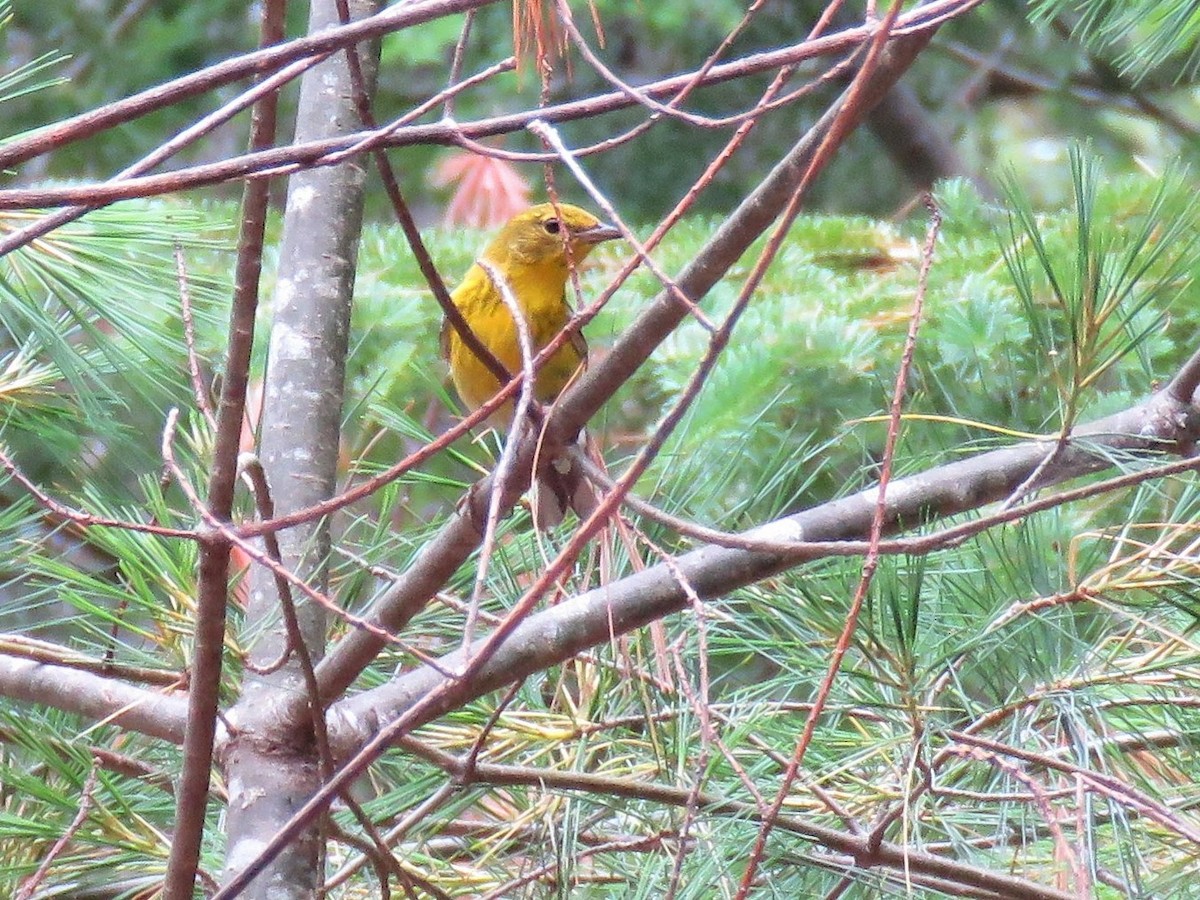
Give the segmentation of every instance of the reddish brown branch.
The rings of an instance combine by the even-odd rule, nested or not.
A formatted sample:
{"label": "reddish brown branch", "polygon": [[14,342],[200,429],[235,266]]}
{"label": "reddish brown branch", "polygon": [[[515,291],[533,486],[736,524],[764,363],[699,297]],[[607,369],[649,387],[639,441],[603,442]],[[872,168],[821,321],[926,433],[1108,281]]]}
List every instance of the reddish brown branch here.
{"label": "reddish brown branch", "polygon": [[54,861],[65,849],[85,822],[90,811],[94,799],[93,794],[97,781],[99,770],[99,762],[94,760],[90,771],[82,787],[79,808],[73,820],[59,837],[39,865],[35,873],[23,884],[15,896],[15,900],[29,900],[45,877]]}
{"label": "reddish brown branch", "polygon": [[0,150],[0,169],[15,167],[23,162],[130,121],[154,111],[252,76],[262,76],[297,60],[327,54],[364,41],[450,15],[491,4],[496,0],[426,0],[416,3],[400,4],[372,17],[284,43],[277,41],[256,51],[233,58],[37,131],[29,136],[11,141]]}
{"label": "reddish brown branch", "polygon": [[[876,502],[869,529],[869,548],[863,562],[861,575],[847,614],[847,620],[835,645],[826,674],[822,680],[769,812],[762,823],[743,873],[736,900],[746,898],[754,885],[757,869],[766,851],[766,845],[774,820],[779,814],[796,778],[851,641],[879,560],[878,545],[882,537],[886,515],[886,492],[890,481],[908,375],[914,353],[927,282],[940,221],[936,211],[927,238],[920,275],[902,358],[893,393]],[[881,25],[879,36],[872,43],[862,67],[848,91],[839,112],[800,183],[793,205],[797,205],[802,191],[809,183],[815,170],[853,126],[855,119],[865,115],[862,105],[903,2],[895,0]],[[784,224],[791,224],[785,213]]]}
{"label": "reddish brown branch", "polygon": [[[214,750],[228,602],[230,542],[212,538],[201,544],[197,583],[197,603],[187,725],[183,745],[183,766],[179,784],[177,816],[164,882],[163,900],[192,900],[205,828],[207,805]],[[245,184],[230,320],[229,339],[216,425],[206,511],[220,522],[231,520],[257,310],[265,228],[269,197],[269,181],[257,180]],[[272,144],[276,130],[277,94],[271,93],[254,105],[249,146],[254,150]],[[286,0],[268,0],[263,7],[260,42],[267,47],[283,39]]]}
{"label": "reddish brown branch", "polygon": [[[627,95],[619,91],[585,99],[463,124],[444,122],[408,127],[393,133],[394,125],[385,126],[380,132],[367,132],[260,151],[214,163],[181,169],[175,172],[108,183],[41,189],[0,190],[0,209],[22,209],[70,204],[103,205],[124,199],[151,196],[243,178],[286,175],[304,168],[332,165],[344,160],[340,152],[366,141],[380,140],[382,146],[393,147],[427,144],[457,145],[462,135],[473,140],[524,130],[535,117],[554,124],[626,108],[633,103]],[[864,26],[791,47],[750,55],[731,63],[712,66],[703,83],[716,84],[826,55],[846,52],[874,35],[874,26]],[[960,15],[983,0],[940,0],[902,16],[895,35],[930,35],[947,16]],[[654,97],[670,96],[688,87],[696,80],[696,72],[667,78],[641,88],[642,93]],[[10,162],[0,150],[0,165]],[[435,5],[435,0],[416,9]]]}
{"label": "reddish brown branch", "polygon": [[1111,775],[1093,771],[1053,757],[984,738],[962,731],[949,731],[946,736],[968,747],[979,748],[995,754],[1024,760],[1033,764],[1080,778],[1088,789],[1102,794],[1112,801],[1129,807],[1196,845],[1200,845],[1200,830],[1165,804]]}
{"label": "reddish brown branch", "polygon": [[[1072,896],[1047,886],[940,857],[932,856],[902,845],[883,843],[874,853],[868,849],[867,836],[856,836],[808,821],[802,817],[784,814],[778,817],[777,827],[852,857],[858,866],[904,870],[907,864],[913,871],[944,878],[955,883],[989,889],[1007,898],[1055,898],[1061,900]],[[626,798],[686,809],[692,794],[691,790],[641,781],[582,772],[564,772],[552,769],[513,765],[479,764],[469,773],[459,758],[406,738],[403,747],[469,783],[500,785],[534,785],[550,789]],[[697,798],[700,808],[708,815],[729,815],[760,822],[763,814],[753,805],[701,791]]]}
{"label": "reddish brown branch", "polygon": [[72,523],[82,528],[97,527],[108,527],[166,537],[197,539],[198,535],[195,531],[161,526],[156,524],[108,518],[77,510],[58,501],[43,491],[19,469],[9,454],[0,448],[0,466],[16,481],[42,506],[55,516]]}
{"label": "reddish brown branch", "polygon": [[[116,183],[149,171],[198,139],[208,134],[221,124],[321,61],[324,54],[301,60],[251,88],[158,147],[152,152],[110,179],[110,183]],[[29,243],[57,228],[75,220],[98,207],[94,205],[82,205],[64,208],[0,237],[0,256]]]}

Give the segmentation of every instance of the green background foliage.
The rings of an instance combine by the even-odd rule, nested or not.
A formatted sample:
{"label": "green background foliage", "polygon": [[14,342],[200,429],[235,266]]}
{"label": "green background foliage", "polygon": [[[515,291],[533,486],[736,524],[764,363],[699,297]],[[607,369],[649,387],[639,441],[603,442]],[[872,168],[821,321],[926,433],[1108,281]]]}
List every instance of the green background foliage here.
{"label": "green background foliage", "polygon": [[[1039,202],[1058,205],[1071,195],[1065,158],[1070,141],[1087,136],[1114,176],[1141,168],[1161,172],[1169,161],[1197,162],[1196,101],[1189,50],[1191,14],[1190,3],[1088,4],[1082,13],[1074,3],[1037,2],[1030,18],[1022,2],[991,2],[942,30],[907,79],[930,116],[929,126],[956,145],[967,171],[987,183],[1012,165]],[[0,32],[0,47],[13,64],[59,62],[42,73],[60,82],[5,104],[9,135],[73,115],[249,49],[256,29],[254,8],[227,0],[126,5],[122,0],[97,0],[64,6],[10,1],[12,23]],[[694,68],[743,16],[743,4],[730,0],[674,0],[670,3],[633,5],[615,0],[595,0],[604,39],[596,33],[587,6],[574,10],[578,25],[602,60],[635,84]],[[591,171],[605,192],[621,197],[624,214],[636,219],[655,219],[676,203],[733,131],[664,119],[634,140],[592,159]],[[812,208],[841,213],[888,214],[909,201],[915,189],[875,136],[865,129],[853,137],[813,194]],[[27,166],[20,175],[30,177],[100,178],[111,174],[234,94],[228,87],[57,153],[46,167]],[[401,114],[443,87],[461,22],[448,17],[385,41],[376,109],[381,122]],[[744,194],[840,87],[819,87],[798,104],[764,117],[753,138],[700,198],[697,210],[719,215]],[[524,60],[519,71],[495,77],[456,99],[455,115],[461,122],[537,105],[540,86],[532,60]],[[779,35],[806,31],[825,5],[814,0],[764,5],[733,42],[724,59],[776,47]],[[477,11],[462,70],[474,73],[512,53],[512,7],[500,3]],[[407,192],[432,221],[447,192],[430,176],[444,149],[411,148],[396,156]],[[712,117],[730,116],[753,105],[768,82],[765,76],[701,89],[683,106],[689,113]],[[554,103],[611,89],[575,54],[555,63],[550,98]],[[641,122],[641,112],[625,111],[562,126],[568,146],[585,146]],[[180,157],[181,162],[207,161],[243,148],[248,118],[244,115]],[[540,150],[532,135],[517,133],[501,144],[511,150]],[[790,87],[800,87],[825,68],[802,65]],[[292,5],[289,34],[303,31],[303,5]],[[389,215],[378,195],[369,206],[377,217]],[[294,105],[293,92],[285,92],[284,121]],[[532,182],[541,180],[536,165],[523,170]]]}
{"label": "green background foliage", "polygon": [[[999,200],[963,177],[937,187],[942,217],[896,462],[902,475],[1131,406],[1174,372],[1200,335],[1194,180],[1185,165],[1196,152],[1192,135],[1137,104],[1143,90],[1184,118],[1194,110],[1190,54],[1158,43],[1159,22],[1146,20],[1132,38],[1101,17],[1079,28],[1095,42],[1077,47],[1013,3],[992,3],[939,37],[911,83]],[[930,557],[885,557],[805,771],[852,815],[869,817],[913,787],[953,730],[992,721],[984,735],[1108,773],[1185,811],[1195,804],[1196,578],[1193,533],[1200,504],[1192,479],[1179,477],[1021,519]],[[887,408],[913,303],[927,221],[920,208],[882,219],[912,195],[871,136],[860,136],[823,180],[810,213],[798,220],[712,376],[637,492],[668,512],[727,529],[739,529],[876,483]],[[221,377],[235,209],[229,203],[180,198],[105,209],[0,262],[0,437],[26,473],[61,500],[98,513],[189,528],[196,517],[178,488],[160,481],[160,429],[169,408],[183,410],[174,450],[193,483],[203,484],[212,435],[191,401],[173,250],[184,256],[203,382]],[[488,759],[662,781],[747,799],[743,775],[772,792],[845,619],[862,561],[830,558],[744,589],[665,623],[682,662],[658,682],[628,677],[629,659],[654,670],[651,641],[640,635],[527,680],[493,732]],[[103,725],[85,736],[145,767],[127,775],[101,769],[90,789],[78,719],[48,710],[8,704],[0,713],[0,891],[14,892],[76,815],[86,788],[92,809],[51,879],[63,891],[115,884],[130,897],[160,876],[174,810],[160,777],[178,770],[176,749]],[[0,495],[0,538],[8,548],[0,631],[42,634],[115,664],[181,672],[189,652],[197,564],[194,544],[102,528],[79,534],[51,520],[10,479]],[[396,228],[376,220],[363,236],[347,381],[344,482],[382,470],[444,429],[456,413],[437,351],[438,312]],[[96,1],[61,13],[21,3],[3,37],[11,58],[39,66],[56,42],[72,58],[32,74],[66,74],[63,85],[21,97],[24,82],[0,83],[13,134],[242,50],[252,31],[244,4],[155,3],[116,37],[141,49],[130,62],[110,54],[118,8]],[[530,839],[557,849],[567,875],[597,820],[650,831],[679,821],[648,802],[530,789],[471,788],[418,826],[407,859],[448,889],[467,894],[499,882]],[[940,766],[936,785],[896,825],[912,844],[1034,879],[1062,870],[1061,847],[1014,768],[963,755]],[[494,464],[494,441],[481,434],[460,443],[340,517],[332,594],[357,610],[409,563],[478,473]],[[645,79],[691,65],[741,14],[735,2],[639,5],[600,0],[607,58]],[[1187,896],[1195,877],[1195,854],[1121,804],[1097,795],[1074,836],[1093,850],[1088,864],[1148,896]],[[623,150],[587,163],[633,223],[649,221],[674,202],[724,136],[665,122]],[[706,349],[706,331],[692,322],[681,327],[594,423],[611,468],[618,472],[672,404]],[[694,258],[718,221],[812,114],[804,109],[776,114],[654,256],[672,274]],[[385,43],[381,117],[439,88],[457,31],[451,22]],[[678,896],[706,897],[735,877],[758,827],[740,817],[700,816]],[[200,113],[188,105],[62,155],[37,176],[103,177]],[[484,594],[484,617],[507,610],[563,535],[535,536],[522,509],[506,521]],[[444,780],[432,767],[395,755],[372,768],[366,808],[383,821],[415,807]],[[779,896],[825,895],[837,882],[803,839],[777,832],[766,865]],[[670,854],[607,853],[615,886],[593,885],[588,896],[661,896],[673,875]],[[587,330],[600,356],[659,289],[651,274],[637,272]],[[661,680],[696,676],[707,665],[727,756],[702,743],[695,707]],[[484,116],[531,102],[539,86],[526,69],[462,99],[459,115]],[[463,841],[458,856],[433,851],[440,828],[485,801],[509,813],[503,829]],[[421,731],[431,744],[463,752],[496,706],[488,697]],[[411,624],[422,654],[451,650],[462,639],[462,611],[433,604]],[[428,227],[431,251],[451,284],[463,273],[486,236]],[[772,33],[810,20],[813,4],[769,4],[730,55],[770,46]],[[508,9],[497,7],[478,16],[467,72],[509,52]],[[439,199],[425,175],[442,150],[397,152],[407,184],[426,205]],[[762,85],[705,90],[689,109],[716,116],[743,108]],[[624,251],[610,245],[595,254],[580,283],[592,298],[616,269]],[[849,896],[933,896],[858,872]],[[729,311],[749,258],[703,301],[710,318]],[[585,144],[619,127],[620,115],[563,128],[569,144]],[[363,679],[370,687],[418,657],[393,647]],[[980,55],[1011,47],[1004,68],[966,90]],[[687,551],[693,543],[649,521],[636,521],[664,551]],[[578,70],[554,81],[556,97],[580,96],[598,87]],[[839,816],[809,801],[791,811],[840,828]],[[583,564],[563,581],[568,592],[592,585],[595,569]],[[255,372],[261,377],[272,309],[264,303]],[[607,576],[631,571],[627,547],[613,547]],[[236,691],[241,648],[231,641],[227,691]],[[220,830],[213,829],[205,864],[221,867]],[[475,569],[465,566],[451,587],[467,594]],[[1153,740],[1154,754],[1129,751],[1128,737]],[[235,133],[196,153],[241,146]]]}
{"label": "green background foliage", "polygon": [[[1110,573],[1113,528],[1187,529],[1197,504],[1186,479],[1026,518],[933,558],[884,560],[827,720],[819,729],[806,765],[851,808],[867,810],[910,765],[912,730],[919,719],[932,755],[941,731],[1011,707],[1004,733],[1088,747],[1111,732],[1194,731],[1193,716],[1167,699],[1192,689],[1192,651],[1164,637],[1190,630],[1197,610],[1187,565],[1141,589],[1135,563]],[[1135,176],[1104,180],[1081,155],[1077,168],[1083,206],[1033,214],[1018,194],[1005,207],[982,201],[966,182],[947,184],[936,195],[945,221],[937,247],[907,412],[951,419],[906,421],[899,454],[901,474],[1019,439],[1008,430],[1055,433],[1068,404],[1082,420],[1130,404],[1180,362],[1200,326],[1191,286],[1199,263],[1189,240],[1144,247],[1135,259],[1151,263],[1123,301],[1145,323],[1138,346],[1065,404],[1063,367],[1073,348],[1070,312],[1037,267],[1036,241],[1046,247],[1063,285],[1077,282],[1071,263],[1083,220],[1103,271],[1117,274],[1140,229],[1194,229],[1194,215],[1175,183]],[[916,214],[899,224],[823,216],[802,218],[686,422],[639,487],[639,493],[675,514],[734,529],[872,484],[884,427],[867,419],[885,411],[913,298],[926,220]],[[7,440],[59,496],[102,513],[187,525],[192,517],[175,488],[163,496],[156,473],[157,427],[168,405],[188,402],[178,327],[169,244],[183,246],[198,317],[198,350],[209,374],[220,351],[230,207],[124,204],[61,235],[65,247],[117,235],[143,281],[127,292],[95,273],[93,306],[112,327],[63,331],[56,355],[29,350],[57,390],[50,413],[14,383]],[[689,655],[705,640],[717,710],[730,721],[723,739],[752,777],[766,785],[777,775],[761,744],[787,755],[799,715],[785,704],[810,698],[858,575],[858,561],[830,559],[715,602],[706,622],[677,616],[669,627]],[[16,501],[3,524],[7,541],[25,547],[19,566],[24,603],[9,607],[8,620],[59,609],[56,636],[94,653],[115,643],[116,662],[171,670],[183,665],[195,567],[193,545],[119,532],[96,531],[93,546],[116,567],[87,572],[29,537],[36,509]],[[436,352],[436,309],[393,228],[372,227],[364,239],[350,362],[345,439],[355,476],[385,467],[446,423],[447,392]],[[568,667],[527,681],[517,700],[529,723],[504,722],[496,732],[501,761],[537,763],[555,746],[588,771],[684,778],[699,751],[693,707],[619,675],[623,650],[599,650],[582,711],[569,715],[563,701],[582,677]],[[402,570],[490,455],[490,443],[465,441],[353,511],[341,529],[334,593],[353,608],[379,588],[380,572]],[[979,835],[1023,833],[1022,866],[1055,866],[1052,839],[994,809],[954,801],[954,790],[1021,792],[1010,773],[961,760],[946,767],[946,789],[908,812],[915,837],[996,865],[1009,849],[969,850]],[[143,884],[148,860],[166,852],[149,831],[116,828],[126,806],[139,822],[170,822],[160,791],[129,791],[106,774],[92,825],[63,871],[93,879],[97,862]],[[705,333],[686,324],[609,407],[598,425],[614,470],[666,409],[704,351]],[[12,795],[22,817],[61,826],[72,814],[88,761],[63,753],[76,727],[67,716],[27,711],[22,735],[3,761],[10,785],[31,759],[57,754],[59,774]],[[1104,867],[1139,872],[1151,894],[1183,865],[1155,834],[1115,816],[1092,837]],[[97,265],[119,273],[126,260],[82,252],[65,264],[25,250],[7,264],[40,279],[8,277],[13,302],[44,315],[64,315],[39,285],[86,280]],[[521,514],[509,520],[487,586],[485,612],[503,612],[543,559]],[[718,852],[688,855],[684,884],[709,885],[734,870],[756,825],[712,818],[704,831]],[[383,815],[426,796],[434,773],[396,762],[377,767],[371,809]],[[552,802],[559,841],[571,844],[594,815],[656,816],[639,803],[565,796]],[[640,273],[588,330],[598,354],[656,291],[652,278]],[[826,876],[800,863],[806,845],[789,837],[774,847],[768,862],[782,890],[815,891]],[[606,865],[653,897],[670,879],[670,860],[616,855]],[[430,231],[434,255],[450,280],[465,269],[482,236]],[[671,272],[693,257],[714,223],[698,216],[675,231],[657,258]],[[483,700],[424,733],[442,747],[464,749],[491,703]],[[443,609],[430,608],[412,624],[426,652],[457,645],[459,623]],[[1064,593],[1097,578],[1107,587],[1103,605],[1052,604],[1040,614],[1010,616],[1013,605]],[[203,475],[206,430],[194,412],[184,412],[178,452],[197,482]],[[78,450],[56,457],[18,439],[68,415]],[[519,822],[540,821],[550,801],[538,791],[506,791]],[[705,789],[737,796],[739,775],[716,755],[705,770]],[[648,730],[628,725],[580,735],[577,721],[615,722],[646,715],[647,705],[668,718]],[[582,278],[585,295],[595,295],[620,252],[605,248]],[[1114,748],[1107,762],[1151,792],[1164,787]],[[710,317],[727,310],[743,266],[705,302]],[[1163,770],[1189,771],[1184,743],[1159,755]],[[6,325],[12,361],[37,330]],[[10,876],[18,879],[39,856],[10,851]],[[649,522],[642,524],[666,550],[690,546]],[[368,683],[413,659],[389,652]],[[1150,690],[1140,680],[1167,666],[1170,685]],[[1146,660],[1146,644],[1161,640],[1165,660]],[[583,567],[565,587],[582,589],[591,577]],[[886,886],[866,875],[860,888],[872,895]],[[468,592],[473,572],[465,568],[457,588]],[[618,551],[613,576],[630,565]]]}

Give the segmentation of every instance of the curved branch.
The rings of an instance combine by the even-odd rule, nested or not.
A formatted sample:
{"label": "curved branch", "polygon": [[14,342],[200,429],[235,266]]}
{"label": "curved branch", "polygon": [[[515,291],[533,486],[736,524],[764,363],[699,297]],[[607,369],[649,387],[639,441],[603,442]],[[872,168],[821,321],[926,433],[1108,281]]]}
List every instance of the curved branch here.
{"label": "curved branch", "polygon": [[[426,708],[410,725],[428,722],[452,708],[684,608],[688,601],[685,583],[703,599],[711,599],[824,555],[819,549],[805,557],[800,544],[793,552],[722,548],[709,545],[578,596],[525,619],[499,647],[470,683],[445,692],[445,704]],[[886,500],[883,531],[891,533],[937,518],[967,511],[1007,498],[1059,445],[1055,440],[1029,442],[982,454],[892,482]],[[1200,435],[1200,410],[1180,404],[1163,391],[1137,407],[1080,428],[1049,466],[1044,466],[1039,486],[1044,487],[1110,467],[1116,454],[1134,452],[1161,452],[1190,446]],[[445,685],[445,672],[461,672],[470,654],[458,651],[404,675],[383,686],[346,699],[330,708],[331,743],[343,757]],[[868,533],[878,500],[875,487],[747,531],[746,537],[783,542],[860,540]]]}
{"label": "curved branch", "polygon": [[[22,209],[76,204],[99,205],[216,184],[240,178],[286,175],[301,169],[332,165],[345,161],[342,152],[355,146],[396,147],[429,144],[459,145],[463,136],[473,140],[520,131],[536,118],[554,124],[627,108],[635,102],[619,90],[594,97],[463,124],[447,121],[395,130],[394,123],[377,130],[250,153],[213,163],[184,168],[168,173],[97,183],[49,188],[0,190],[0,209]],[[777,50],[750,55],[729,63],[713,66],[704,77],[704,85],[716,84],[851,49],[874,35],[873,27],[861,26],[837,34]],[[903,16],[894,34],[925,44],[947,15],[963,13],[983,0],[941,0]],[[77,134],[73,131],[90,123],[89,117],[109,121],[108,107],[56,126],[57,144],[38,144],[35,152],[24,149],[29,141],[40,141],[44,131],[0,149],[0,167],[11,165],[109,126],[112,122]],[[696,72],[669,77],[638,89],[645,95],[658,98],[695,86]],[[491,0],[438,0],[439,5],[461,4],[465,9]],[[404,9],[425,11],[434,2]],[[218,81],[203,88],[209,89],[225,82]],[[334,35],[338,28],[317,36]],[[319,42],[322,50],[330,41]]]}
{"label": "curved branch", "polygon": [[[607,795],[683,807],[694,801],[707,813],[730,815],[753,822],[762,821],[762,812],[753,804],[729,799],[705,792],[696,795],[689,789],[584,772],[565,772],[552,769],[476,762],[468,766],[460,758],[407,740],[405,748],[425,758],[454,776],[461,785],[480,784],[510,786],[534,786],[544,789],[586,792],[593,795]],[[805,838],[853,858],[853,865],[865,868],[900,869],[944,879],[957,885],[967,885],[996,893],[1011,900],[1054,900],[1071,896],[1049,886],[888,842],[871,847],[868,835],[854,835],[810,821],[798,815],[785,814],[776,817],[776,827]]]}
{"label": "curved branch", "polygon": [[0,654],[0,696],[74,713],[92,722],[102,722],[177,744],[182,743],[188,698],[182,693],[166,694],[139,687],[69,666],[49,664]]}
{"label": "curved branch", "polygon": [[399,4],[375,16],[288,42],[275,44],[225,61],[39,130],[28,136],[11,141],[0,150],[0,169],[8,168],[167,106],[245,78],[264,75],[299,59],[324,54],[445,16],[489,5],[497,0],[427,0],[421,3]]}

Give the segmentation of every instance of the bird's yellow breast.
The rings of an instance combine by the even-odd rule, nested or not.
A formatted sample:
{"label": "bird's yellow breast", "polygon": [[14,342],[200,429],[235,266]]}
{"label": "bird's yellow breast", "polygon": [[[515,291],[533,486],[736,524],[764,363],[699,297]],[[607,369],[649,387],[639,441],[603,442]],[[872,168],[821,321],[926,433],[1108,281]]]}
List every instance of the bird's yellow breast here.
{"label": "bird's yellow breast", "polygon": [[[451,297],[477,337],[509,372],[517,373],[523,368],[517,328],[511,312],[489,274],[478,264],[474,264]],[[565,301],[566,267],[511,265],[505,271],[485,260],[493,271],[505,279],[527,325],[535,354],[555,337],[569,321],[570,310]],[[450,329],[448,351],[451,373],[459,395],[471,410],[478,408],[499,389],[499,384],[490,371],[459,338],[458,333]],[[535,396],[544,403],[553,400],[568,383],[583,360],[583,355],[575,344],[568,342],[553,355],[538,372],[535,383]],[[506,425],[512,410],[507,407],[495,417]]]}
{"label": "bird's yellow breast", "polygon": [[[523,369],[519,334],[512,311],[502,295],[500,283],[510,292],[530,335],[534,355],[551,342],[569,321],[572,313],[564,298],[570,266],[581,262],[598,243],[619,238],[620,232],[584,210],[568,204],[543,203],[518,214],[502,228],[450,297],[477,338],[512,375]],[[443,330],[443,344],[456,389],[466,406],[473,410],[484,404],[501,387],[494,374],[460,339],[456,329]],[[586,359],[586,343],[576,334],[547,360],[535,376],[534,393],[539,402],[552,401],[569,383]],[[492,416],[492,424],[506,426],[513,416],[511,403]]]}

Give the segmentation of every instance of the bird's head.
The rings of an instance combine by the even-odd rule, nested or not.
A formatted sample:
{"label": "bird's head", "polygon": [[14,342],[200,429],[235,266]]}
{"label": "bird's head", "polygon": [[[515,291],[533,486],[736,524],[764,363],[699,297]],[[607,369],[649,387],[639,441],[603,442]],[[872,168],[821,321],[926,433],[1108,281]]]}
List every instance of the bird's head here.
{"label": "bird's head", "polygon": [[535,265],[552,264],[566,271],[568,254],[573,262],[580,263],[598,243],[621,237],[618,229],[604,223],[587,211],[573,205],[545,203],[533,206],[509,220],[484,253],[484,258],[502,266],[506,264]]}

